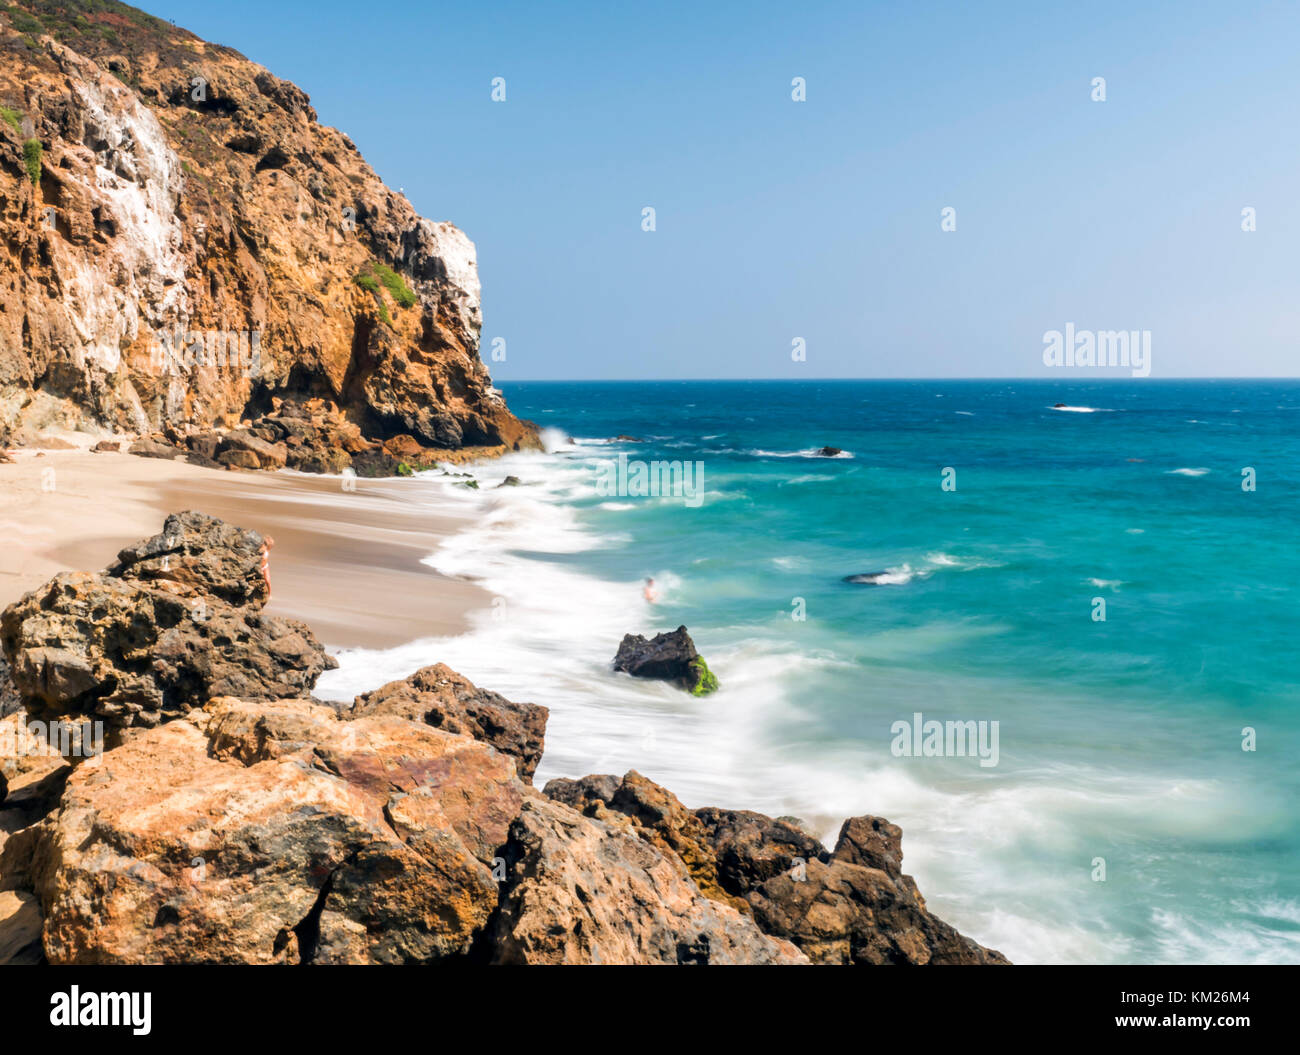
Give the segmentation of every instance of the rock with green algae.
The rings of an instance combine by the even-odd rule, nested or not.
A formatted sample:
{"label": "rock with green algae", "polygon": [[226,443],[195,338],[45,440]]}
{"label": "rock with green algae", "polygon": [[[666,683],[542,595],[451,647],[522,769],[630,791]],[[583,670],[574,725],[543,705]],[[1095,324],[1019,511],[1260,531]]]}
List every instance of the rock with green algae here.
{"label": "rock with green algae", "polygon": [[685,626],[679,626],[676,630],[658,634],[650,640],[640,635],[625,634],[614,660],[614,669],[638,677],[674,682],[695,696],[703,696],[718,689],[718,681],[696,649]]}

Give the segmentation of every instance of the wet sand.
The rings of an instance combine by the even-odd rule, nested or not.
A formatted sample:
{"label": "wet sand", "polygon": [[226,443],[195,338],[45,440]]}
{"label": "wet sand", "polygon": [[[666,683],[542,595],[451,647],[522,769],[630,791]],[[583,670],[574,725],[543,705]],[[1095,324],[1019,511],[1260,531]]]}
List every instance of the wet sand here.
{"label": "wet sand", "polygon": [[467,629],[467,613],[491,603],[488,595],[474,584],[448,578],[420,563],[445,538],[469,524],[438,506],[436,490],[413,480],[355,480],[355,491],[345,491],[340,480],[294,473],[252,473],[217,470],[124,454],[48,450],[42,457],[22,450],[14,463],[0,465],[0,609],[63,570],[103,570],[125,545],[159,532],[167,514],[192,508],[274,537],[270,563],[272,598],[267,612],[304,619],[327,647],[389,648],[421,637],[455,635]]}

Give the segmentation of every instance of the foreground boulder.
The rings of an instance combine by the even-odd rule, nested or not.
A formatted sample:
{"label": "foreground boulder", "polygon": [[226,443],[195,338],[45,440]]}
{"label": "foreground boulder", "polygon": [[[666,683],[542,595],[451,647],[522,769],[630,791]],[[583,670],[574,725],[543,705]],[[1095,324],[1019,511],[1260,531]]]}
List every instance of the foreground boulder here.
{"label": "foreground boulder", "polygon": [[349,712],[354,716],[395,715],[425,723],[448,732],[465,734],[488,743],[500,751],[515,758],[520,777],[530,783],[544,750],[547,709],[530,703],[515,703],[496,693],[480,689],[444,664],[439,663],[422,669],[401,681],[393,682],[356,698]]}
{"label": "foreground boulder", "polygon": [[658,634],[652,639],[630,634],[623,638],[613,663],[615,670],[628,673],[636,677],[671,681],[697,696],[705,695],[718,689],[718,681],[696,649],[684,625],[674,631]]}
{"label": "foreground boulder", "polygon": [[791,943],[770,938],[734,909],[703,896],[675,855],[663,853],[633,833],[580,815],[558,803],[528,799],[512,827],[505,853],[515,879],[504,893],[493,933],[495,963],[561,964],[796,964],[808,961]]}
{"label": "foreground boulder", "polygon": [[0,614],[0,640],[14,685],[31,716],[45,721],[78,714],[102,719],[109,728],[152,727],[222,695],[270,699],[306,696],[322,672],[336,665],[304,623],[261,613],[268,591],[260,572],[262,537],[196,512],[168,516],[161,534],[122,551],[117,562],[103,573],[64,573],[24,597]]}
{"label": "foreground boulder", "polygon": [[793,824],[753,812],[710,808],[688,811],[671,793],[634,771],[620,779],[604,775],[548,782],[544,794],[590,816],[610,821],[617,814],[625,815],[641,838],[678,857],[701,891],[752,916],[763,933],[791,941],[815,964],[1006,964],[1001,953],[984,948],[929,913],[913,880],[902,873],[901,829],[877,817],[857,817],[844,822],[834,852]]}
{"label": "foreground boulder", "polygon": [[524,796],[510,761],[483,744],[400,719],[378,718],[341,722],[329,708],[306,700],[264,704],[224,699],[213,703],[205,723],[183,719],[136,736],[92,766],[81,765],[69,779],[60,806],[0,860],[7,885],[26,879],[44,909],[44,951],[50,963],[432,963],[466,953],[498,904],[491,863]]}

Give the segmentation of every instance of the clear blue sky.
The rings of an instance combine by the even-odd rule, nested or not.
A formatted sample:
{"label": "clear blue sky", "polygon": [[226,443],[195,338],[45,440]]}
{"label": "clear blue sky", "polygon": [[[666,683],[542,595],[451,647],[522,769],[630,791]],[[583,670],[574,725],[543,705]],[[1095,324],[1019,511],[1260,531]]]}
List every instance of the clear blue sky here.
{"label": "clear blue sky", "polygon": [[[145,9],[238,50],[308,90],[323,122],[347,131],[382,177],[431,219],[454,221],[476,242],[484,293],[484,343],[504,336],[509,358],[490,367],[499,380],[555,378],[1043,376],[1043,332],[1061,328],[1151,330],[1153,376],[1296,376],[1300,352],[1300,8],[1294,3],[970,3],[562,3],[490,2],[357,4],[318,0],[149,0]],[[807,79],[807,102],[791,101],[792,77]],[[507,102],[491,101],[491,78],[505,77]],[[941,209],[956,208],[957,231],[940,231]],[[1090,81],[1105,76],[1107,102],[1092,102]],[[657,209],[657,231],[641,231],[642,207]],[[792,338],[807,340],[807,362],[791,362]],[[1257,209],[1257,231],[1241,231],[1243,207]]]}

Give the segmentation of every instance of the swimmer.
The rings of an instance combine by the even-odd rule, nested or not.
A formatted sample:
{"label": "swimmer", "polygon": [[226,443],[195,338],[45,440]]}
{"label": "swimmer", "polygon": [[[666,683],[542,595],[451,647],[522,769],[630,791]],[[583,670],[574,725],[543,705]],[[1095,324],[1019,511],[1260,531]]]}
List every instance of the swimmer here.
{"label": "swimmer", "polygon": [[658,599],[658,594],[655,588],[654,579],[651,577],[646,579],[645,585],[643,591],[643,596],[647,603],[656,603]]}

